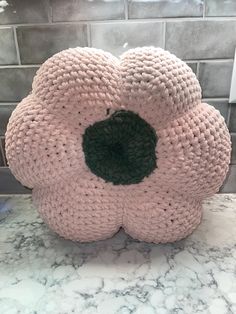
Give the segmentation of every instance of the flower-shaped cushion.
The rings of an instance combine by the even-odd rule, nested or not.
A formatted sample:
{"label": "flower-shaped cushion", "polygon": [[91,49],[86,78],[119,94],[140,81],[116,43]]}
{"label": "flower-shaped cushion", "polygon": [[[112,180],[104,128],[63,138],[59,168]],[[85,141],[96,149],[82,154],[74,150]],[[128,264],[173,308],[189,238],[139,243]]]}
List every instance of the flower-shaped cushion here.
{"label": "flower-shaped cushion", "polygon": [[44,221],[55,231],[63,237],[79,241],[92,241],[110,237],[121,227],[133,237],[141,240],[159,243],[178,240],[190,234],[200,222],[202,213],[202,200],[218,191],[226,175],[230,158],[230,137],[223,118],[217,110],[205,103],[201,103],[201,89],[194,73],[185,63],[170,53],[159,48],[146,47],[129,50],[118,59],[101,50],[89,48],[78,48],[65,50],[48,59],[38,71],[33,83],[32,91],[17,107],[10,118],[6,135],[6,151],[10,168],[15,176],[23,185],[33,188],[33,199]]}

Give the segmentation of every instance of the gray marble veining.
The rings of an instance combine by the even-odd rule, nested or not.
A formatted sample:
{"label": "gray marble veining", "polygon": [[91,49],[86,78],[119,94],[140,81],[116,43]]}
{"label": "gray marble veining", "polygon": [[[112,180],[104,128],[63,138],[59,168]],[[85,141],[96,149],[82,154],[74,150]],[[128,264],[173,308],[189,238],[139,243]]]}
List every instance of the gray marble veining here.
{"label": "gray marble veining", "polygon": [[236,194],[220,194],[205,202],[203,219],[201,224],[191,236],[184,240],[172,244],[160,245],[150,244],[133,240],[123,232],[119,232],[112,239],[86,244],[74,243],[61,238],[50,231],[38,216],[35,209],[32,205],[30,196],[20,196],[8,198],[1,198],[1,204],[7,204],[7,208],[11,208],[10,214],[0,221],[0,313],[59,314],[81,313],[86,314],[122,314],[133,313],[137,314],[198,313],[221,314],[236,313]]}

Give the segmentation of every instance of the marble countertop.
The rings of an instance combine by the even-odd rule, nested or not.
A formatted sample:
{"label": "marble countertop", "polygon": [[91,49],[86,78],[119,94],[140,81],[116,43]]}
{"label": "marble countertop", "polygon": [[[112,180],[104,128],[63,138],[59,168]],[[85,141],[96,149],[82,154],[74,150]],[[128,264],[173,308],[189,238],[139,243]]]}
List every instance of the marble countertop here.
{"label": "marble countertop", "polygon": [[107,240],[86,244],[75,243],[62,239],[49,230],[38,216],[35,209],[32,205],[30,196],[0,197],[1,206],[12,211],[0,221],[0,314],[16,314],[24,313],[37,314],[68,314],[72,313],[95,314],[126,314],[133,313],[137,314],[198,313],[223,314],[236,313],[236,194],[220,194],[205,202],[203,219],[201,224],[191,236],[184,240],[172,244],[158,245],[145,243],[134,240],[121,231],[112,238]]}

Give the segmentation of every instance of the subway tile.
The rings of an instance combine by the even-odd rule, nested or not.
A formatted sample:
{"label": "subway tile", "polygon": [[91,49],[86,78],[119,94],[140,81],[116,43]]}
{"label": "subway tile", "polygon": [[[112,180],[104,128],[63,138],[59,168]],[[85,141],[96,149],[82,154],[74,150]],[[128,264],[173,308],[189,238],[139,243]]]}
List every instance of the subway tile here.
{"label": "subway tile", "polygon": [[146,1],[148,0],[129,0],[128,3],[129,18],[147,18],[170,17],[197,17],[203,15],[203,0],[180,0],[176,1],[170,0],[162,1],[152,0]]}
{"label": "subway tile", "polygon": [[4,167],[4,163],[1,149],[0,151],[0,167]]}
{"label": "subway tile", "polygon": [[186,62],[188,66],[192,69],[192,70],[196,75],[197,69],[197,62]]}
{"label": "subway tile", "polygon": [[31,194],[31,190],[21,185],[14,177],[9,168],[5,167],[4,168],[0,168],[0,194]]}
{"label": "subway tile", "polygon": [[221,192],[224,193],[236,193],[236,165],[231,165],[226,179],[221,189]]}
{"label": "subway tile", "polygon": [[0,142],[0,167],[4,167],[5,165],[5,163],[4,158],[5,160],[4,153],[4,149],[3,149],[1,141]]}
{"label": "subway tile", "polygon": [[219,110],[221,114],[224,118],[227,123],[228,118],[228,114],[229,106],[228,101],[224,100],[223,101],[221,100],[216,100],[204,99],[201,101],[208,103],[208,104],[213,106],[218,110]]}
{"label": "subway tile", "polygon": [[236,132],[236,104],[231,104],[231,110],[230,117],[229,128],[231,132]]}
{"label": "subway tile", "polygon": [[206,21],[200,20],[202,21],[183,21],[167,22],[166,27],[166,49],[175,54],[179,57],[185,59],[196,59],[233,58],[236,45],[236,20],[218,20]]}
{"label": "subway tile", "polygon": [[0,20],[0,24],[8,24],[31,23],[41,23],[49,21],[49,17],[48,0],[39,0],[35,1],[29,0],[7,0],[4,4],[1,5]]}
{"label": "subway tile", "polygon": [[96,1],[80,0],[69,1],[61,0],[52,0],[52,11],[53,21],[70,21],[93,20],[112,20],[121,19],[125,18],[124,7],[124,0],[100,0]]}
{"label": "subway tile", "polygon": [[205,5],[206,9],[206,16],[236,16],[236,1],[234,0],[204,0],[206,1]]}
{"label": "subway tile", "polygon": [[200,62],[199,69],[199,79],[202,90],[203,97],[229,97],[230,86],[233,66],[233,61],[223,61],[221,62],[218,61],[214,62]]}
{"label": "subway tile", "polygon": [[47,58],[60,51],[69,48],[80,46],[87,46],[87,26],[81,24],[79,25],[50,25],[46,26],[18,27],[17,32],[19,47],[22,64],[36,64],[44,62]]}
{"label": "subway tile", "polygon": [[15,44],[14,39],[13,29],[9,27],[4,27],[6,28],[0,28],[0,65],[15,64],[17,64],[17,57]]}
{"label": "subway tile", "polygon": [[35,74],[38,68],[36,67],[20,68],[22,67],[15,67],[13,68],[0,68],[0,102],[15,102],[19,101],[28,94],[31,89],[32,81]]}
{"label": "subway tile", "polygon": [[8,122],[9,119],[13,110],[14,110],[16,106],[12,104],[4,104],[0,103],[0,136],[3,135],[5,135],[6,129]]}
{"label": "subway tile", "polygon": [[231,162],[232,164],[236,164],[236,133],[232,134],[231,135],[232,147]]}
{"label": "subway tile", "polygon": [[139,22],[135,23],[131,22],[125,22],[123,23],[103,23],[95,24],[91,25],[91,35],[92,47],[99,48],[109,51],[115,55],[119,55],[128,49],[133,48],[139,46],[156,46],[163,47],[163,22]]}
{"label": "subway tile", "polygon": [[0,137],[0,143],[2,156],[3,162],[3,166],[7,166],[6,154],[5,149],[5,137]]}

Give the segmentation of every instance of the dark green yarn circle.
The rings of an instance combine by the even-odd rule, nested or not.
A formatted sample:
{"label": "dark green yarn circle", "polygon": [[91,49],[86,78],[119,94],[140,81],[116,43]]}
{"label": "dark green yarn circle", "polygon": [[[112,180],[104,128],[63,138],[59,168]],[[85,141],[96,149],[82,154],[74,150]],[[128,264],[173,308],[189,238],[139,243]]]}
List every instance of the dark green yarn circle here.
{"label": "dark green yarn circle", "polygon": [[116,185],[120,184],[124,185],[133,184],[141,182],[143,178],[151,174],[156,167],[156,157],[155,150],[157,139],[155,130],[143,119],[137,114],[130,111],[120,110],[111,115],[109,118],[95,123],[87,128],[83,136],[83,148],[86,164],[94,174],[102,178],[107,182],[111,182]]}

